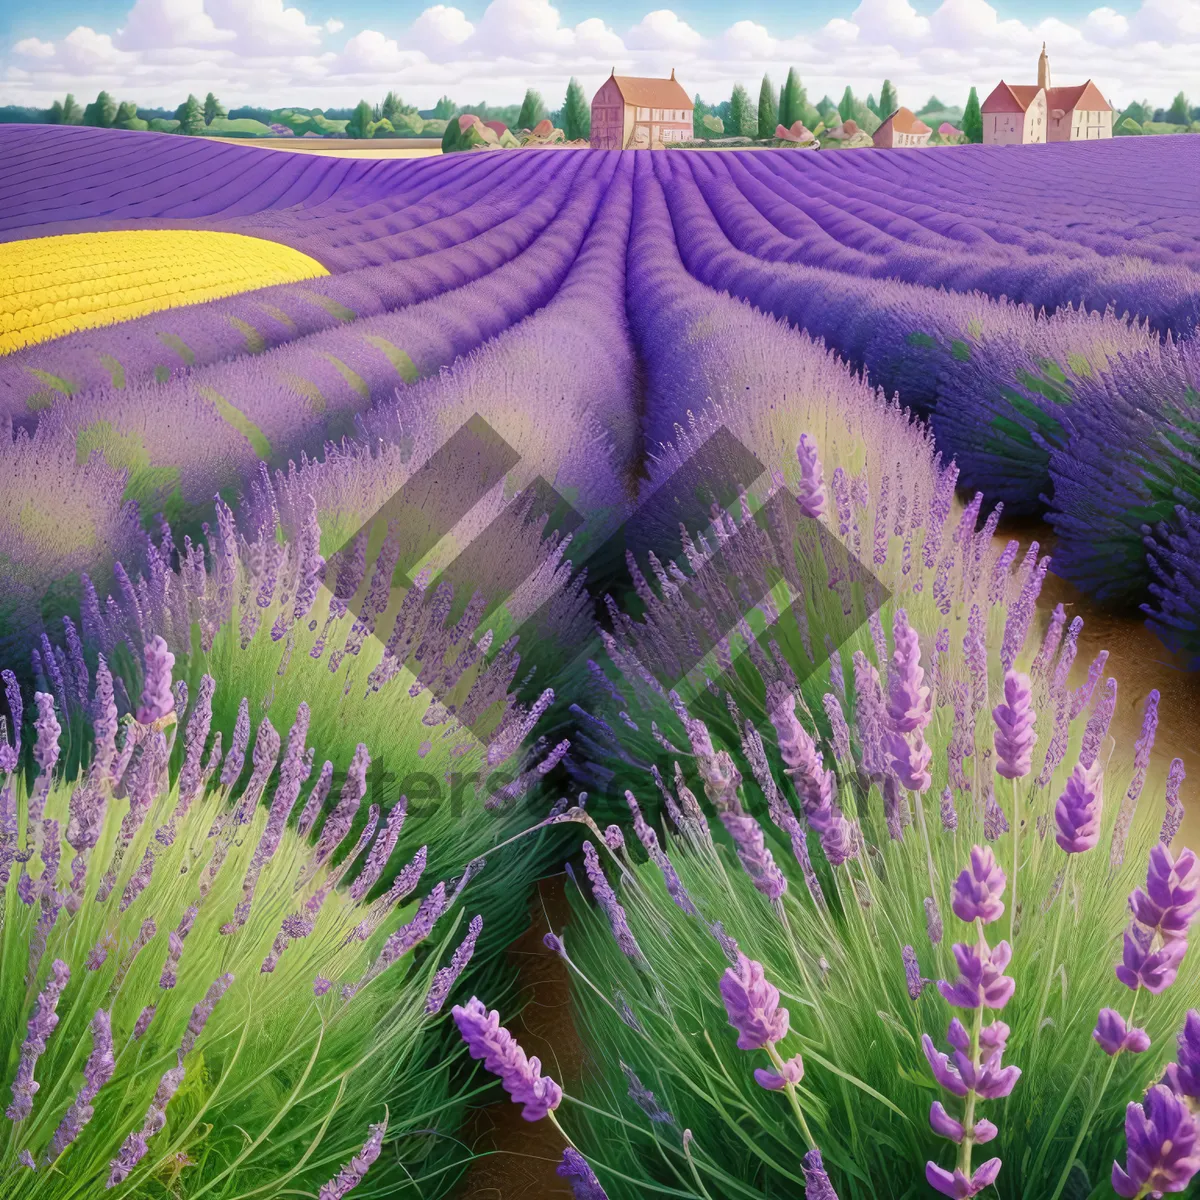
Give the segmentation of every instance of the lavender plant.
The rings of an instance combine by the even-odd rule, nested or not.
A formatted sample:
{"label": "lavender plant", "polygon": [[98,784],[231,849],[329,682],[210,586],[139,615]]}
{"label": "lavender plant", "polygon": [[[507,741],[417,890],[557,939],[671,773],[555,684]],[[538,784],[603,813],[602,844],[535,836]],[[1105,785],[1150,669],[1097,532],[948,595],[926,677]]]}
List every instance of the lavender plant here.
{"label": "lavender plant", "polygon": [[[142,703],[117,727],[110,673],[101,661],[95,707],[96,740],[85,767],[72,775],[59,771],[61,727],[51,694],[37,693],[31,775],[16,771],[16,754],[5,754],[0,782],[0,1030],[6,1046],[2,1083],[9,1092],[0,1174],[5,1197],[279,1195],[292,1188],[321,1196],[439,1194],[453,1181],[455,1161],[431,1136],[454,1120],[455,1090],[437,1016],[480,935],[477,917],[449,964],[437,970],[448,947],[460,941],[461,887],[443,881],[418,900],[419,865],[373,899],[347,879],[375,879],[396,841],[404,809],[380,828],[378,805],[364,795],[368,750],[360,744],[338,808],[325,822],[315,848],[306,833],[329,779],[322,773],[293,824],[314,758],[307,705],[292,724],[270,807],[255,803],[282,745],[269,720],[261,723],[253,744],[254,778],[236,805],[229,774],[219,774],[220,734],[210,737],[213,698],[221,686],[205,675],[181,731],[169,649],[160,638],[148,647]],[[372,807],[363,835],[351,834],[349,813],[367,799]],[[172,742],[182,741],[185,765],[175,778],[168,770]]]}
{"label": "lavender plant", "polygon": [[[1200,866],[1191,851],[1176,848],[1183,763],[1173,764],[1164,806],[1159,782],[1146,786],[1159,697],[1151,696],[1132,756],[1108,735],[1118,692],[1099,659],[1081,686],[1071,686],[1079,619],[1065,636],[1060,612],[1041,635],[1035,604],[1049,560],[995,546],[973,503],[927,568],[918,530],[908,575],[888,572],[898,592],[843,640],[835,658],[814,656],[832,580],[812,562],[811,522],[839,519],[812,465],[797,498],[802,514],[792,542],[801,586],[777,590],[672,691],[662,670],[736,594],[737,578],[714,582],[691,559],[692,597],[663,585],[641,621],[621,621],[606,639],[612,679],[588,698],[608,786],[624,788],[635,838],[595,839],[568,928],[552,940],[572,974],[578,1021],[598,1077],[563,1099],[557,1118],[611,1198],[665,1192],[693,1197],[795,1195],[901,1198],[928,1184],[948,1197],[1104,1195],[1110,1175],[1130,1197],[1186,1186],[1200,1167],[1190,1149],[1196,1110],[1173,1059],[1200,977],[1187,932],[1200,911]],[[718,540],[742,547],[736,578],[754,577],[753,504]],[[587,825],[595,797],[567,814]],[[607,718],[606,696],[626,719]]]}

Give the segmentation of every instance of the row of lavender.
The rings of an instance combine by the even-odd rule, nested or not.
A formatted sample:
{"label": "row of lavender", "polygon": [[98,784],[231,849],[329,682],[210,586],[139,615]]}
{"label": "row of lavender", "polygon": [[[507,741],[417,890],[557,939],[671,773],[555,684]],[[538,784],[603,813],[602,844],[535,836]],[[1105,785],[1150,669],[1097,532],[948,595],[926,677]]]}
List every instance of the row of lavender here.
{"label": "row of lavender", "polygon": [[[697,281],[737,297],[818,337],[905,404],[929,417],[940,447],[959,462],[962,484],[1005,504],[1010,515],[1045,513],[1060,538],[1056,569],[1107,602],[1145,608],[1157,633],[1195,662],[1200,654],[1200,566],[1195,559],[1200,499],[1197,449],[1200,426],[1200,384],[1195,338],[1160,337],[1149,324],[1067,305],[1048,315],[982,293],[951,292],[899,281],[864,277],[853,262],[843,272],[795,261],[794,242],[773,225],[770,205],[752,202],[771,167],[753,167],[738,157],[672,156],[657,163],[682,260]],[[1043,276],[1030,265],[1031,277],[1063,289],[1058,301],[1042,295],[1039,304],[1086,299],[1086,285],[1069,273]],[[1180,268],[1176,278],[1191,287],[1192,303],[1199,294],[1190,269]],[[1146,293],[1142,315],[1153,312],[1153,297]],[[665,411],[663,425],[679,416]]]}

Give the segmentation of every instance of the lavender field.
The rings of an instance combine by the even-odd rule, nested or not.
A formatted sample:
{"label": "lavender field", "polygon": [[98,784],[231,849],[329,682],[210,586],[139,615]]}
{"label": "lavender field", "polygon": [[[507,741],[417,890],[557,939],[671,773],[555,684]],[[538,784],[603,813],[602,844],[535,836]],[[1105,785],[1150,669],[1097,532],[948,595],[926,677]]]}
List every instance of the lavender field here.
{"label": "lavender field", "polygon": [[[1106,675],[1109,654],[1051,592],[1073,587],[1100,621],[1146,625],[1153,654],[1189,689],[1200,671],[1200,141],[1184,138],[835,153],[519,151],[394,160],[325,157],[121,130],[3,125],[0,141],[0,363],[0,968],[0,1086],[13,1085],[0,1196],[76,1197],[59,1157],[69,1151],[85,1186],[131,1196],[443,1196],[469,1167],[463,1124],[489,1072],[565,1155],[553,1179],[577,1197],[987,1197],[1077,1200],[1182,1192],[1200,1171],[1200,970],[1186,940],[1200,909],[1200,862],[1179,843],[1194,723],[1140,677]],[[520,987],[505,950],[524,926],[534,884],[567,866],[570,932],[545,943],[571,981],[571,1044],[587,1065],[567,1091],[499,1025]],[[53,258],[61,236],[203,230],[280,248],[269,287],[218,280],[224,295],[191,303],[189,260],[80,264]],[[36,340],[22,331],[81,312],[76,330]]]}

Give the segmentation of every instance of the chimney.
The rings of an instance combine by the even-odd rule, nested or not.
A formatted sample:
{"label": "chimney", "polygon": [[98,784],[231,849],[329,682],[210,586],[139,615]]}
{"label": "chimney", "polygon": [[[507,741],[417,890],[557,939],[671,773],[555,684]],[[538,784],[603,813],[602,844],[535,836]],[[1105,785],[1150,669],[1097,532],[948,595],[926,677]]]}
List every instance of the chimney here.
{"label": "chimney", "polygon": [[671,81],[675,81],[675,73],[674,68],[672,68],[670,77]]}

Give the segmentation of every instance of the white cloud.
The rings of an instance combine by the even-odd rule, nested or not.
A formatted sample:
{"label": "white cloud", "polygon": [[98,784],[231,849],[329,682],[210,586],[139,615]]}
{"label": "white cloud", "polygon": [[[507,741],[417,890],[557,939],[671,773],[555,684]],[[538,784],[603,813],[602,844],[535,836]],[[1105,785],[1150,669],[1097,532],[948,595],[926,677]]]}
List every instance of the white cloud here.
{"label": "white cloud", "polygon": [[652,9],[622,34],[611,28],[599,3],[590,17],[571,25],[549,0],[492,0],[475,21],[451,2],[430,5],[409,22],[382,9],[378,29],[351,28],[340,52],[328,47],[327,37],[347,29],[343,19],[311,20],[294,0],[135,0],[115,29],[80,26],[61,38],[26,36],[0,48],[0,103],[46,105],[69,90],[85,98],[102,89],[146,105],[174,105],[189,92],[215,91],[227,105],[246,103],[347,106],[396,88],[409,102],[431,106],[439,95],[515,103],[529,85],[557,105],[571,75],[593,90],[610,73],[666,75],[673,67],[686,89],[714,100],[727,96],[736,80],[755,94],[764,71],[778,83],[796,66],[811,97],[840,94],[848,83],[860,95],[878,91],[885,75],[897,85],[902,103],[920,104],[932,93],[960,104],[972,85],[984,96],[1002,76],[1011,82],[1033,81],[1042,40],[1048,42],[1055,82],[1093,80],[1120,105],[1144,96],[1164,106],[1177,91],[1198,90],[1194,65],[1200,55],[1200,0],[1141,0],[1138,10],[1124,14],[1104,3],[1074,21],[1050,17],[1036,24],[1003,17],[988,0],[943,0],[925,16],[914,7],[929,0],[842,0],[842,11],[820,26],[797,17],[766,24],[730,11],[727,25],[696,28],[671,8]]}
{"label": "white cloud", "polygon": [[29,37],[16,42],[13,47],[13,53],[28,58],[43,59],[51,57],[56,53],[53,43],[42,41],[35,37]]}

